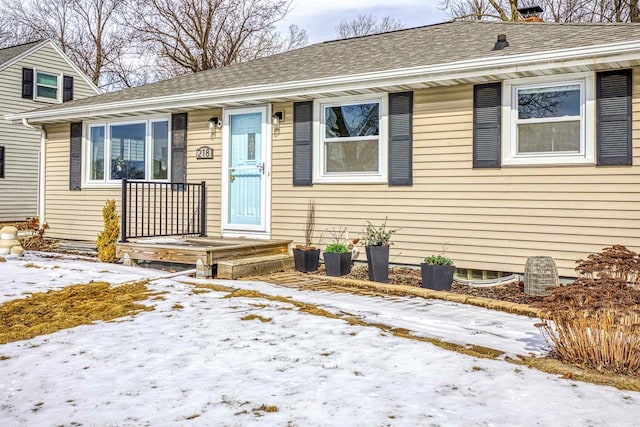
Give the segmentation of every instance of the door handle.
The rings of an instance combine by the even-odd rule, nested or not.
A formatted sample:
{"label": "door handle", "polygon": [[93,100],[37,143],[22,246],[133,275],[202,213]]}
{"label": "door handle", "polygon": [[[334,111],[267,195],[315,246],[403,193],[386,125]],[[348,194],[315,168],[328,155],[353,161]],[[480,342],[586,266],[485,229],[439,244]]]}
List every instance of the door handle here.
{"label": "door handle", "polygon": [[260,172],[260,173],[264,175],[264,162],[263,162],[258,165],[257,166],[257,167]]}
{"label": "door handle", "polygon": [[229,171],[229,182],[231,183],[235,181],[235,174],[234,176],[235,169],[230,168]]}

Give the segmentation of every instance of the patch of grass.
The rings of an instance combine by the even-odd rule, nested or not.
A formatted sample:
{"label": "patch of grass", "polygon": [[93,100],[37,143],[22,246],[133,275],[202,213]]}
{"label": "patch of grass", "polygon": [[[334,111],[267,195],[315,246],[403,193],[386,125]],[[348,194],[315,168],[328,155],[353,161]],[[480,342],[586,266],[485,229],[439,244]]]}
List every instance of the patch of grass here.
{"label": "patch of grass", "polygon": [[190,292],[195,295],[199,294],[210,293],[213,291],[206,289],[195,289]]}
{"label": "patch of grass", "polygon": [[269,413],[274,413],[279,411],[279,409],[277,406],[273,405],[268,405],[262,404],[261,406],[253,409],[254,413],[255,412],[261,411]]}
{"label": "patch of grass", "polygon": [[254,314],[248,314],[250,315],[246,315],[240,319],[245,321],[250,320],[259,320],[264,323],[270,322],[273,319],[264,317]]}
{"label": "patch of grass", "polygon": [[29,339],[34,337],[85,324],[91,324],[97,321],[110,321],[120,317],[138,314],[143,311],[150,311],[154,308],[137,303],[148,299],[152,294],[146,286],[146,280],[114,287],[105,282],[93,282],[68,286],[60,290],[50,291],[43,293],[32,293],[30,297],[6,302],[0,305],[0,344]]}
{"label": "patch of grass", "polygon": [[191,420],[197,418],[201,416],[200,414],[194,414],[185,418],[187,420]]}
{"label": "patch of grass", "polygon": [[178,303],[177,303],[172,306],[172,309],[177,310],[183,309],[184,307],[184,306]]}
{"label": "patch of grass", "polygon": [[595,384],[612,386],[622,390],[640,391],[640,378],[626,375],[617,375],[609,373],[604,373],[591,369],[580,368],[549,357],[540,358],[532,357],[521,357],[514,359],[506,356],[505,360],[511,363],[535,369],[552,374],[560,375],[566,379],[576,380]]}
{"label": "patch of grass", "polygon": [[0,356],[0,361],[9,360],[11,357],[3,355]]}
{"label": "patch of grass", "polygon": [[42,268],[42,267],[34,263],[30,262],[24,265],[25,268]]}
{"label": "patch of grass", "polygon": [[218,292],[232,292],[236,289],[234,288],[221,285],[211,284],[204,284],[191,282],[187,282],[185,281],[180,283],[187,284],[196,288],[205,289],[207,289]]}

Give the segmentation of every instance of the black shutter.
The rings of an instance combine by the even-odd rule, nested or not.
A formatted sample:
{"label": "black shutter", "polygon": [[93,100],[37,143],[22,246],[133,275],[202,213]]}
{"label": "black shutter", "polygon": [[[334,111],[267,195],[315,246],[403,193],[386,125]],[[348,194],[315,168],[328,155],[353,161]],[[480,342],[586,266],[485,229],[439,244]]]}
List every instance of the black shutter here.
{"label": "black shutter", "polygon": [[293,134],[293,186],[312,186],[312,170],[313,125],[313,101],[307,102],[298,102],[294,103]]}
{"label": "black shutter", "polygon": [[495,83],[483,84],[474,86],[473,131],[473,168],[501,168],[501,82]]}
{"label": "black shutter", "polygon": [[81,170],[82,134],[82,122],[70,123],[70,153],[69,176],[69,189],[73,191],[81,190]]}
{"label": "black shutter", "polygon": [[596,129],[597,165],[632,165],[632,71],[628,69],[597,73],[596,78],[597,82],[596,87]]}
{"label": "black shutter", "polygon": [[401,93],[389,93],[389,100],[389,186],[408,186],[412,185],[412,130],[413,123],[412,119],[413,107],[413,92],[405,92]]}
{"label": "black shutter", "polygon": [[0,146],[0,178],[5,178],[5,148],[4,146]]}
{"label": "black shutter", "polygon": [[187,133],[187,113],[179,113],[177,114],[172,114],[171,123],[171,182],[178,183],[186,183],[186,155]]}
{"label": "black shutter", "polygon": [[29,99],[34,99],[34,73],[32,68],[22,68],[22,98]]}
{"label": "black shutter", "polygon": [[71,76],[65,76],[67,75],[63,76],[63,102],[71,101],[73,100],[74,82],[74,78]]}

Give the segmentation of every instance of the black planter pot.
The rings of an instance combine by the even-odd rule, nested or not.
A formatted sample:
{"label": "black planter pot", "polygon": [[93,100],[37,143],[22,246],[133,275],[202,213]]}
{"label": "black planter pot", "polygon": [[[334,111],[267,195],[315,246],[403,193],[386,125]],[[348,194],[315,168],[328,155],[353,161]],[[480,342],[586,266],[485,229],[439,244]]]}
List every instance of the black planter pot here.
{"label": "black planter pot", "polygon": [[327,276],[343,276],[349,274],[351,267],[351,253],[328,253],[324,252],[324,258],[326,273]]}
{"label": "black planter pot", "polygon": [[450,291],[452,285],[455,266],[432,265],[423,263],[421,264],[422,282],[422,287],[437,290]]}
{"label": "black planter pot", "polygon": [[368,268],[369,280],[382,283],[388,283],[389,257],[389,246],[368,246],[366,249]]}
{"label": "black planter pot", "polygon": [[320,249],[310,250],[303,250],[295,248],[293,250],[294,258],[294,262],[296,271],[302,272],[306,273],[316,271],[318,268],[319,261]]}

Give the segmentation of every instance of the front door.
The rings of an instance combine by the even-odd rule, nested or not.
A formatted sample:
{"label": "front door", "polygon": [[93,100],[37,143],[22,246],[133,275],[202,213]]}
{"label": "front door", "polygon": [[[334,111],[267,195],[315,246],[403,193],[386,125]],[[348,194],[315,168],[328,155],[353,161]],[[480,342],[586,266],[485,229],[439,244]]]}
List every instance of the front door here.
{"label": "front door", "polygon": [[267,201],[267,179],[265,166],[269,139],[268,134],[267,107],[250,108],[226,110],[224,116],[224,143],[226,150],[223,160],[223,185],[226,189],[225,211],[223,217],[223,232],[230,234],[247,232],[252,233],[266,233]]}

